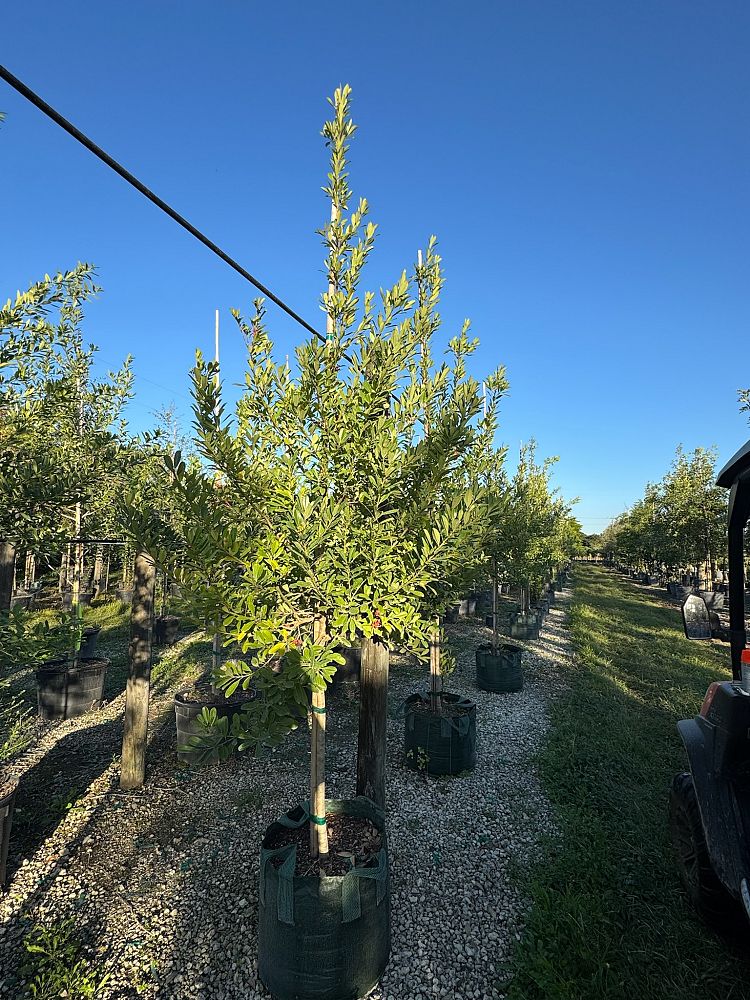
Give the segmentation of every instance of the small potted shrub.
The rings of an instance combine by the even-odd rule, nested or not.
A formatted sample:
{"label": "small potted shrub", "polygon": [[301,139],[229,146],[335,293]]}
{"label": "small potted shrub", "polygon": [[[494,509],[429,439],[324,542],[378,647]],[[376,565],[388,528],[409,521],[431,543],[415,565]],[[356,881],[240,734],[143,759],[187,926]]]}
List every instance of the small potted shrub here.
{"label": "small potted shrub", "polygon": [[407,766],[435,775],[453,775],[463,771],[473,770],[476,765],[476,705],[469,698],[443,690],[443,677],[451,674],[455,668],[455,661],[451,655],[442,649],[442,632],[437,621],[431,637],[429,650],[430,666],[430,692],[418,692],[408,697],[404,704],[405,733],[404,738],[405,759]]}
{"label": "small potted shrub", "polygon": [[516,645],[500,641],[497,624],[497,600],[495,591],[493,603],[493,631],[491,643],[480,645],[476,651],[476,677],[478,687],[482,690],[497,692],[516,692],[523,689],[523,676],[521,664],[522,649]]}
{"label": "small potted shrub", "polygon": [[[178,755],[183,762],[192,766],[213,763],[229,757],[237,743],[229,738],[235,717],[239,716],[249,701],[256,697],[257,691],[252,688],[244,689],[240,687],[229,696],[215,683],[197,683],[193,687],[179,691],[174,696]],[[207,734],[210,738],[207,744],[204,738]]]}
{"label": "small potted shrub", "polygon": [[168,613],[168,595],[170,591],[168,587],[168,579],[166,574],[162,574],[161,577],[159,614],[154,618],[153,627],[153,640],[155,645],[160,646],[166,645],[171,646],[176,642],[180,623],[180,616]]}
{"label": "small potted shrub", "polygon": [[[36,674],[39,718],[47,721],[77,717],[101,706],[104,680],[110,661],[104,657],[95,656],[85,657],[80,653],[88,651],[82,643],[84,628],[77,614],[62,618],[57,624],[51,626],[46,622],[36,623],[34,634],[35,653],[33,659],[27,662],[36,667]],[[99,630],[93,630],[85,642],[95,642]]]}

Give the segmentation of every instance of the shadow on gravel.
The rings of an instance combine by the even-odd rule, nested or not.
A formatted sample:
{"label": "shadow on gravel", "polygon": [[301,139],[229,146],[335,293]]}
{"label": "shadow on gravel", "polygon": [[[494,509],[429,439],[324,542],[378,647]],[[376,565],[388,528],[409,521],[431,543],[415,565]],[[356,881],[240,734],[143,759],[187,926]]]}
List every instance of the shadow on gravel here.
{"label": "shadow on gravel", "polygon": [[8,866],[9,876],[16,872],[25,859],[30,859],[42,843],[46,840],[89,787],[111,764],[114,756],[120,752],[122,737],[122,718],[117,718],[87,729],[83,732],[75,731],[64,737],[45,753],[44,757],[24,773],[17,794]]}

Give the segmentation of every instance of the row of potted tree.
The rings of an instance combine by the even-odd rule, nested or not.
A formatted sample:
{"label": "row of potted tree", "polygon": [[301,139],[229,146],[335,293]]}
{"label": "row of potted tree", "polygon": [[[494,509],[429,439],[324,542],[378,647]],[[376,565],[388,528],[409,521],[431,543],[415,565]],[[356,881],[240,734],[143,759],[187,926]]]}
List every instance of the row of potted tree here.
{"label": "row of potted tree", "polygon": [[[261,299],[248,319],[234,313],[248,353],[243,390],[230,416],[216,365],[199,356],[192,374],[196,454],[188,458],[158,437],[128,438],[119,412],[130,391],[129,365],[95,386],[91,378],[92,349],[84,349],[80,332],[81,306],[96,290],[87,266],[41,283],[2,312],[3,347],[27,352],[3,388],[22,437],[0,436],[0,488],[13,499],[0,515],[0,598],[4,598],[11,549],[76,546],[66,660],[57,665],[68,698],[70,677],[81,667],[81,570],[84,535],[105,531],[152,555],[166,580],[177,579],[189,613],[215,637],[211,690],[178,696],[178,717],[191,753],[204,758],[276,745],[308,715],[311,721],[310,796],[267,830],[261,848],[260,976],[277,997],[314,995],[324,981],[331,997],[363,996],[381,976],[389,952],[388,861],[384,817],[389,650],[399,646],[429,663],[430,689],[406,702],[406,737],[413,764],[441,774],[472,766],[475,705],[442,685],[449,659],[443,647],[441,618],[477,579],[489,576],[493,598],[493,642],[477,652],[478,679],[489,689],[515,689],[519,675],[498,635],[497,593],[501,579],[521,586],[520,618],[510,627],[530,627],[533,600],[543,606],[543,588],[576,539],[576,524],[550,484],[551,462],[537,463],[533,443],[525,448],[512,478],[504,470],[505,449],[495,447],[499,403],[508,386],[502,367],[479,382],[468,372],[477,346],[466,322],[441,359],[436,354],[443,273],[434,238],[392,287],[376,296],[358,289],[376,238],[364,199],[352,208],[346,156],[354,131],[348,86],[337,90],[323,131],[331,156],[327,187],[331,218],[323,230],[328,282],[322,301],[327,333],[298,347],[295,367],[275,362]],[[361,655],[356,797],[338,803],[325,798],[325,743],[329,685],[353,648]],[[329,931],[330,963],[311,944],[310,927]],[[66,418],[50,430],[50,407],[60,405]],[[105,479],[105,504],[91,486]],[[60,314],[57,326],[44,318],[51,308]]]}

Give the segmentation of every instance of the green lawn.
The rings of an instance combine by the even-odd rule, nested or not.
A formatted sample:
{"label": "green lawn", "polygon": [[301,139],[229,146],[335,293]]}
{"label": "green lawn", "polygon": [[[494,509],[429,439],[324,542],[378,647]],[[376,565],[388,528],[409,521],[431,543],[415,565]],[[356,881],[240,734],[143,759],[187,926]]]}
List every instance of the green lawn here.
{"label": "green lawn", "polygon": [[687,766],[675,725],[678,719],[696,715],[709,681],[730,676],[728,646],[685,640],[677,607],[655,598],[602,567],[579,565],[577,570],[570,626],[576,655],[574,668],[564,668],[568,691],[552,706],[550,730],[538,760],[542,784],[553,805],[560,833],[525,886],[533,902],[527,932],[518,950],[507,995],[510,1000],[578,1000],[617,998],[640,1000],[732,1000],[750,996],[750,936],[730,946],[704,927],[689,909],[679,883],[667,830],[667,793],[674,774]]}

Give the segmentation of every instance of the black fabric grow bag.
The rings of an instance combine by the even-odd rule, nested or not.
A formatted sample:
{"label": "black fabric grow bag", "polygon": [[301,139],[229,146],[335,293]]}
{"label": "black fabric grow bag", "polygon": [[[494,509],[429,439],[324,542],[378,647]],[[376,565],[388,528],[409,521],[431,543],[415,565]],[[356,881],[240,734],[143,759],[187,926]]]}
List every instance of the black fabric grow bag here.
{"label": "black fabric grow bag", "polygon": [[[344,813],[369,819],[382,833],[382,844],[375,866],[355,868],[343,876],[295,875],[296,845],[272,849],[266,846],[282,827],[297,828],[310,820],[306,805],[296,807],[267,828],[261,847],[258,938],[258,970],[260,980],[277,1000],[360,1000],[378,983],[386,967],[390,953],[390,899],[387,845],[383,812],[367,798],[357,797],[349,800],[326,800],[326,814]],[[284,859],[278,868],[270,861],[274,858]]]}
{"label": "black fabric grow bag", "polygon": [[535,640],[539,638],[539,622],[535,615],[531,613],[527,615],[517,615],[515,621],[511,621],[510,632],[512,638],[526,640]]}
{"label": "black fabric grow bag", "polygon": [[476,704],[458,694],[442,693],[441,700],[446,707],[464,709],[460,715],[438,714],[418,709],[417,705],[429,705],[430,698],[428,693],[415,693],[404,701],[405,730],[404,747],[407,766],[436,775],[456,774],[462,771],[473,770],[476,764]]}
{"label": "black fabric grow bag", "polygon": [[517,692],[522,690],[523,684],[523,675],[521,665],[522,648],[514,645],[505,643],[497,645],[497,654],[493,656],[491,644],[481,645],[476,651],[476,674],[477,686],[482,690],[494,692]]}

